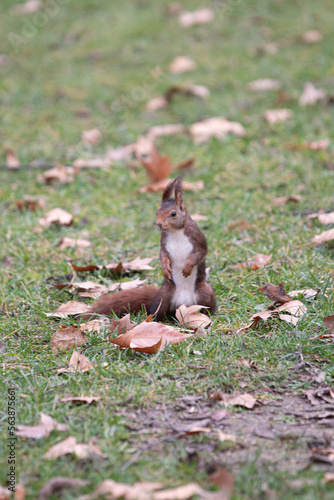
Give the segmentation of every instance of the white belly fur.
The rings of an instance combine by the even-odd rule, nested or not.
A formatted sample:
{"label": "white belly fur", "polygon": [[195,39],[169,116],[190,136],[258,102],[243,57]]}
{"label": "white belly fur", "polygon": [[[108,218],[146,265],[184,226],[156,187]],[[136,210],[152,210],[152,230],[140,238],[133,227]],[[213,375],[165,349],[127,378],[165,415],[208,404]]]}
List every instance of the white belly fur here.
{"label": "white belly fur", "polygon": [[172,302],[171,307],[176,308],[183,304],[187,306],[192,305],[197,303],[197,295],[195,291],[195,285],[197,273],[197,266],[194,266],[191,275],[185,278],[182,273],[184,266],[189,255],[193,249],[193,245],[187,236],[185,236],[183,229],[167,234],[166,247],[171,259],[171,264],[173,271],[173,275],[172,277],[175,284],[176,288]]}

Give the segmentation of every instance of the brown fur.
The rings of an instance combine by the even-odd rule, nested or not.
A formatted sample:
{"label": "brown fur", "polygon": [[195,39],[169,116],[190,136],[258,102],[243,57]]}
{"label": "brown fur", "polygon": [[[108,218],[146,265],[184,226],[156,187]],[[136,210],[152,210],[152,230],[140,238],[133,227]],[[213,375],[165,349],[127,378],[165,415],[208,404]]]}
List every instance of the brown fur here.
{"label": "brown fur", "polygon": [[[185,278],[191,275],[193,268],[197,265],[197,273],[195,287],[198,303],[209,308],[209,312],[214,313],[216,306],[216,298],[213,290],[206,281],[205,258],[207,251],[206,239],[188,213],[185,206],[181,177],[179,177],[167,185],[162,197],[162,203],[157,212],[156,224],[162,230],[160,256],[164,281],[161,287],[146,286],[132,290],[104,295],[96,302],[84,316],[86,320],[93,314],[111,315],[112,310],[118,317],[130,312],[138,313],[144,307],[151,314],[155,313],[160,305],[156,320],[163,320],[166,315],[174,315],[175,311],[171,307],[176,288],[173,278],[173,272],[171,259],[166,248],[167,234],[181,229],[192,244],[193,248],[185,263],[182,273]],[[170,198],[174,191],[175,199]]]}

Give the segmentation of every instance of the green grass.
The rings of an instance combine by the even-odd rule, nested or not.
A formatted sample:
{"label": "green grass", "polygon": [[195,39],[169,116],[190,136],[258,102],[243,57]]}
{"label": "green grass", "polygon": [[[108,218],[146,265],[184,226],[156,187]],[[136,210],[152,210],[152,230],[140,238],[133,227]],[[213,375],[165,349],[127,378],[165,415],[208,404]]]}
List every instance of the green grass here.
{"label": "green grass", "polygon": [[[11,33],[21,36],[36,25],[36,14],[26,17],[14,15],[12,1],[2,0],[0,9],[2,49],[8,63],[0,67],[1,143],[15,150],[24,166],[36,160],[71,164],[77,157],[105,153],[109,148],[132,143],[153,125],[167,123],[190,123],[213,116],[222,116],[243,123],[248,135],[196,145],[186,136],[159,139],[156,145],[176,163],[194,155],[196,165],[184,175],[187,181],[205,180],[205,192],[186,194],[188,210],[208,215],[208,221],[199,224],[209,243],[210,280],[218,297],[219,310],[208,338],[180,344],[154,356],[118,350],[108,342],[108,333],[91,335],[83,353],[99,365],[94,373],[57,376],[57,368],[68,363],[69,355],[54,356],[48,345],[59,323],[44,316],[71,297],[45,284],[48,277],[69,274],[68,259],[101,264],[116,258],[155,257],[154,271],[143,274],[150,282],[160,283],[159,235],[153,224],[161,196],[137,192],[148,181],[142,168],[130,169],[119,163],[108,170],[83,170],[70,185],[45,185],[37,180],[38,169],[24,167],[15,173],[0,169],[2,312],[1,341],[8,344],[0,356],[2,371],[2,439],[7,438],[7,388],[16,386],[17,424],[36,425],[41,411],[70,426],[70,433],[53,432],[48,438],[35,441],[19,439],[17,443],[17,479],[27,486],[28,498],[36,498],[38,490],[50,478],[59,475],[88,479],[92,485],[81,490],[88,492],[106,478],[129,483],[140,480],[162,480],[166,486],[176,486],[195,480],[205,485],[213,463],[237,474],[233,500],[267,498],[264,485],[277,492],[277,498],[330,499],[333,491],[321,481],[326,467],[298,471],[297,477],[314,480],[313,484],[296,490],[288,486],[289,467],[274,467],[251,455],[234,467],[217,448],[210,454],[203,446],[198,463],[187,459],[184,441],[165,442],[142,453],[137,464],[124,468],[138,448],[161,434],[138,434],[127,425],[131,415],[163,403],[172,405],[186,395],[210,395],[213,390],[250,391],[267,401],[277,397],[277,390],[299,393],[311,386],[312,374],[295,368],[302,358],[315,370],[325,371],[328,385],[333,377],[333,345],[311,338],[325,331],[322,318],[333,313],[333,251],[329,246],[314,247],[310,238],[327,228],[306,220],[306,212],[334,209],[334,175],[326,166],[333,161],[333,143],[327,151],[291,150],[288,146],[333,136],[333,108],[322,103],[302,109],[297,101],[307,80],[331,94],[333,83],[331,1],[324,0],[315,7],[312,2],[248,2],[216,3],[216,18],[213,24],[182,29],[177,19],[164,13],[169,1],[78,2],[57,4],[60,8],[18,48],[11,43]],[[241,334],[236,333],[258,306],[270,303],[257,289],[266,282],[285,284],[287,290],[318,287],[321,291],[316,300],[306,302],[308,311],[296,328],[277,320]],[[15,202],[26,194],[42,195],[48,210],[58,206],[75,214],[74,226],[36,231],[43,210],[18,212]],[[81,442],[93,439],[109,457],[103,461],[79,461],[69,455],[49,462],[42,456],[54,444],[71,434]],[[189,82],[208,85],[212,94],[207,102],[177,97],[168,109],[152,113],[145,112],[145,101],[164,92],[169,86]],[[259,93],[248,90],[246,84],[256,78],[279,78],[289,100],[277,106],[278,91]],[[234,270],[230,266],[260,253],[274,253],[270,265],[257,271]],[[74,250],[62,251],[56,245],[63,236],[89,238],[94,246],[80,256]],[[197,61],[196,71],[177,76],[166,71],[174,57],[185,54]],[[264,110],[277,107],[291,107],[294,116],[286,123],[269,126],[263,118]],[[60,403],[62,395],[101,395],[101,403],[87,407]],[[81,131],[97,127],[104,133],[100,144],[89,149],[81,144]],[[298,205],[272,206],[272,197],[299,193],[302,198]],[[309,29],[320,29],[324,40],[316,44],[300,43],[299,35]],[[277,40],[283,45],[277,54],[260,54],[258,49]],[[242,217],[248,220],[251,228],[238,232],[226,227]],[[7,455],[0,456],[0,484],[6,485]],[[210,1],[181,3],[188,10],[210,5]],[[211,444],[208,437],[187,437],[186,443]],[[240,360],[254,361],[259,370],[247,370]],[[104,283],[110,279],[104,272],[94,272],[94,278]],[[160,66],[162,75],[155,80],[150,72]],[[68,491],[63,498],[77,498],[77,492]]]}

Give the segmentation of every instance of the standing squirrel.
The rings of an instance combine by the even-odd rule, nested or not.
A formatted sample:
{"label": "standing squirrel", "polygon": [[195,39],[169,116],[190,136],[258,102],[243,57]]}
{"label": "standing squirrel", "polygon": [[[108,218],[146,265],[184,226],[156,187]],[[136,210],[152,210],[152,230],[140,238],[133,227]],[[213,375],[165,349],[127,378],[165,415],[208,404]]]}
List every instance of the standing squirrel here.
{"label": "standing squirrel", "polygon": [[[176,309],[183,304],[187,306],[197,304],[205,306],[212,314],[216,308],[216,301],[214,291],[206,281],[205,258],[207,251],[206,239],[188,213],[185,205],[182,181],[179,177],[167,184],[162,197],[162,203],[156,214],[156,224],[162,232],[160,256],[164,281],[160,288],[150,285],[130,290],[126,290],[110,294],[104,295],[85,313],[84,318],[88,319],[94,314],[110,315],[112,311],[119,317],[129,312],[137,313],[144,307],[150,314],[154,314],[160,305],[159,309],[156,315],[156,320],[161,321],[166,316],[174,315]],[[174,192],[176,198],[171,198]]]}

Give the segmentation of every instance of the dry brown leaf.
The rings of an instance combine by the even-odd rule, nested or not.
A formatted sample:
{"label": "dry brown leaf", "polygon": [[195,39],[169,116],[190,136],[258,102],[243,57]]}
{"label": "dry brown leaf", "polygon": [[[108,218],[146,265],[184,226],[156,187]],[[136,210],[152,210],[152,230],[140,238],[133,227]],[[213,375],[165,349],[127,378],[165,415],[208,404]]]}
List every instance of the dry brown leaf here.
{"label": "dry brown leaf", "polygon": [[70,226],[72,224],[73,220],[73,215],[60,208],[56,208],[46,213],[44,217],[39,219],[39,224],[43,226],[45,228],[47,228],[51,226],[51,224],[62,225]]}
{"label": "dry brown leaf", "polygon": [[76,173],[74,168],[69,166],[65,166],[61,164],[56,163],[54,167],[48,170],[37,176],[37,180],[40,182],[43,182],[50,185],[53,181],[57,181],[64,185],[73,182],[75,173]]}
{"label": "dry brown leaf", "polygon": [[334,240],[334,228],[333,228],[323,232],[318,235],[314,236],[311,241],[318,245],[322,244],[323,243],[330,242]]}
{"label": "dry brown leaf", "polygon": [[238,394],[240,393],[234,394],[229,394],[218,391],[210,395],[211,399],[222,401],[224,405],[238,406],[242,406],[248,409],[253,409],[258,400],[252,396],[252,395],[248,393]]}
{"label": "dry brown leaf", "polygon": [[309,149],[314,150],[327,150],[330,144],[330,139],[328,138],[324,138],[326,139],[322,139],[315,141],[308,142],[304,145]]}
{"label": "dry brown leaf", "polygon": [[228,230],[241,231],[245,229],[250,229],[251,227],[250,222],[243,218],[232,222],[233,223],[228,224],[227,227]]}
{"label": "dry brown leaf", "polygon": [[301,40],[306,43],[315,43],[320,42],[323,38],[322,34],[317,30],[308,30],[301,35]]}
{"label": "dry brown leaf", "polygon": [[207,434],[212,432],[211,428],[198,425],[193,425],[186,430],[185,435],[201,434],[202,433]]}
{"label": "dry brown leaf", "polygon": [[9,169],[15,170],[20,168],[21,165],[15,153],[12,149],[8,148],[5,149],[6,159],[6,167]]}
{"label": "dry brown leaf", "polygon": [[168,69],[171,73],[175,73],[177,74],[186,72],[194,70],[196,68],[196,64],[193,60],[186,56],[181,56],[177,57],[172,61],[168,67]]}
{"label": "dry brown leaf", "polygon": [[106,157],[86,158],[79,158],[75,160],[73,164],[76,169],[89,168],[109,168],[111,165],[111,160],[109,156],[104,156]]}
{"label": "dry brown leaf", "polygon": [[241,268],[256,270],[265,266],[271,261],[272,255],[272,254],[267,255],[258,253],[253,260],[250,260],[236,265],[230,266],[234,269],[243,269]]}
{"label": "dry brown leaf", "polygon": [[198,222],[203,222],[208,220],[208,217],[199,213],[194,213],[196,214],[191,214],[191,217],[193,221]]}
{"label": "dry brown leaf", "polygon": [[208,98],[210,94],[208,87],[204,85],[187,85],[185,86],[173,86],[168,89],[164,95],[168,103],[172,102],[175,95],[193,96],[204,99]]}
{"label": "dry brown leaf", "polygon": [[194,25],[202,24],[206,24],[212,22],[214,18],[214,13],[211,9],[207,8],[202,8],[191,12],[187,11],[183,11],[179,16],[179,21],[182,27],[188,28]]}
{"label": "dry brown leaf", "polygon": [[308,289],[303,289],[299,290],[294,290],[289,292],[289,296],[290,296],[293,298],[303,298],[308,299],[315,298],[318,294],[320,290]]}
{"label": "dry brown leaf", "polygon": [[163,487],[162,483],[152,483],[142,482],[144,483],[137,482],[132,486],[127,484],[121,483],[116,482],[110,479],[106,479],[94,490],[92,494],[84,495],[77,500],[91,500],[99,498],[103,496],[114,499],[124,498],[124,500],[148,500],[150,497],[150,493]]}
{"label": "dry brown leaf", "polygon": [[280,82],[278,80],[266,78],[262,78],[264,79],[260,79],[250,82],[247,87],[251,90],[257,91],[261,91],[278,90],[281,86]]}
{"label": "dry brown leaf", "polygon": [[280,109],[271,109],[267,110],[264,112],[264,116],[267,121],[269,124],[282,123],[288,120],[292,115],[292,109],[282,108]]}
{"label": "dry brown leaf", "polygon": [[43,208],[45,207],[45,203],[43,199],[36,196],[26,195],[24,195],[23,200],[17,200],[16,203],[17,208],[20,210],[27,209],[25,210],[35,211],[36,209]]}
{"label": "dry brown leaf", "polygon": [[318,102],[319,101],[324,100],[325,96],[325,95],[324,91],[320,89],[316,89],[312,83],[311,82],[307,82],[304,87],[303,93],[301,95],[299,99],[299,103],[301,106],[312,105]]}
{"label": "dry brown leaf", "polygon": [[169,156],[164,157],[160,156],[160,155],[155,147],[153,147],[151,154],[150,160],[143,159],[139,160],[146,170],[151,181],[154,182],[164,179],[169,176],[169,174],[173,171],[174,167],[170,162]]}
{"label": "dry brown leaf", "polygon": [[218,431],[218,440],[221,442],[229,441],[234,442],[238,441],[237,440],[236,436],[231,434],[228,434],[222,431]]}
{"label": "dry brown leaf", "polygon": [[263,293],[269,297],[272,301],[277,302],[282,304],[293,300],[286,292],[284,287],[282,283],[281,283],[276,286],[269,283],[265,283],[262,287],[258,288],[259,291]]}
{"label": "dry brown leaf", "polygon": [[14,10],[15,14],[22,15],[32,14],[36,12],[37,12],[43,8],[43,2],[40,0],[27,0],[25,3],[16,5]]}
{"label": "dry brown leaf", "polygon": [[81,396],[77,396],[73,397],[72,396],[68,397],[64,397],[59,400],[62,402],[67,402],[82,403],[86,403],[89,405],[93,403],[97,402],[101,400],[101,397],[95,397]]}
{"label": "dry brown leaf", "polygon": [[14,499],[15,500],[25,500],[26,496],[26,490],[23,485],[18,484],[15,486]]}
{"label": "dry brown leaf", "polygon": [[82,250],[91,247],[91,242],[87,240],[81,239],[76,239],[68,237],[63,237],[60,241],[57,246],[61,249],[71,248],[75,248],[79,250]]}
{"label": "dry brown leaf", "polygon": [[115,274],[121,274],[126,272],[123,266],[122,262],[116,263],[112,262],[104,266],[105,265],[96,265],[92,264],[84,266],[78,266],[72,262],[70,262],[70,264],[76,272],[83,272],[87,271],[92,272],[92,271],[106,269],[110,271],[110,273]]}
{"label": "dry brown leaf", "polygon": [[324,475],[323,481],[326,483],[329,483],[334,484],[334,472],[326,472]]}
{"label": "dry brown leaf", "polygon": [[62,368],[58,369],[57,373],[59,374],[69,372],[75,373],[77,371],[81,373],[86,372],[91,370],[94,366],[87,357],[81,354],[74,350],[71,357],[69,362],[69,366],[66,368]]}
{"label": "dry brown leaf", "polygon": [[32,426],[18,425],[16,433],[17,436],[35,439],[40,439],[46,437],[48,437],[53,430],[64,431],[68,430],[69,428],[67,424],[59,424],[58,422],[48,415],[41,413],[40,418],[41,424],[36,426]]}
{"label": "dry brown leaf", "polygon": [[63,319],[68,317],[69,316],[73,316],[85,313],[89,308],[89,306],[81,302],[75,301],[69,301],[69,302],[62,304],[55,312],[51,313],[44,313],[49,317],[59,318]]}
{"label": "dry brown leaf", "polygon": [[206,499],[209,500],[211,497],[211,500],[229,500],[231,496],[233,491],[234,481],[234,475],[231,473],[223,469],[219,469],[209,476],[207,480],[212,483],[219,487],[219,490],[215,493],[208,493],[209,497]]}
{"label": "dry brown leaf", "polygon": [[[164,125],[157,125],[150,128],[146,136],[146,139],[151,146],[150,149],[150,157],[152,154],[152,150],[155,149],[152,143],[159,137],[166,136],[182,134],[188,132],[187,126],[180,124],[166,124]],[[143,154],[137,153],[137,147],[136,149],[135,154],[140,158]],[[147,146],[148,148],[148,143]]]}
{"label": "dry brown leaf", "polygon": [[192,124],[190,128],[190,133],[195,143],[199,144],[208,141],[212,136],[218,139],[222,139],[226,137],[226,135],[231,134],[238,136],[243,136],[247,133],[244,128],[240,123],[236,122],[229,121],[228,119],[221,117],[214,117],[216,118],[211,118]]}
{"label": "dry brown leaf", "polygon": [[61,456],[72,453],[76,455],[79,459],[83,459],[88,458],[94,456],[105,458],[107,456],[104,455],[99,447],[91,443],[78,443],[75,437],[71,436],[66,439],[58,443],[50,448],[47,453],[45,453],[44,457],[50,459],[55,459]]}
{"label": "dry brown leaf", "polygon": [[299,195],[288,195],[290,196],[285,196],[277,197],[273,198],[272,203],[275,206],[281,206],[286,204],[290,202],[297,203],[301,200],[301,196]]}
{"label": "dry brown leaf", "polygon": [[87,322],[80,325],[80,328],[83,332],[88,333],[93,332],[102,333],[104,329],[106,329],[109,325],[109,319],[105,318],[103,318],[99,319],[91,320]]}
{"label": "dry brown leaf", "polygon": [[96,128],[85,131],[83,131],[82,136],[82,142],[89,145],[97,145],[100,141],[102,137],[102,134],[100,130]]}
{"label": "dry brown leaf", "polygon": [[324,324],[326,328],[330,333],[334,334],[334,315],[330,315],[323,318]]}
{"label": "dry brown leaf", "polygon": [[138,351],[154,354],[159,350],[164,350],[169,344],[173,344],[192,337],[192,334],[185,334],[174,328],[163,324],[152,321],[148,322],[144,321],[133,328],[129,331],[119,336],[115,339],[111,338],[110,341],[122,348],[129,348]]}
{"label": "dry brown leaf", "polygon": [[130,318],[130,314],[127,314],[127,315],[123,317],[119,320],[115,320],[113,317],[110,326],[110,330],[112,333],[116,331],[117,328],[117,331],[118,335],[121,335],[135,327],[135,324],[132,324]]}
{"label": "dry brown leaf", "polygon": [[46,483],[40,490],[38,496],[38,500],[45,500],[49,499],[52,495],[57,493],[60,494],[63,490],[71,488],[76,488],[88,485],[90,483],[89,481],[65,477],[58,476],[53,478]]}
{"label": "dry brown leaf", "polygon": [[324,225],[330,224],[334,224],[334,211],[327,213],[319,214],[318,219],[321,224],[326,224]]}
{"label": "dry brown leaf", "polygon": [[121,291],[122,290],[130,290],[138,287],[143,285],[146,281],[147,280],[142,280],[139,278],[135,278],[137,279],[125,282],[120,283],[119,287]]}
{"label": "dry brown leaf", "polygon": [[154,257],[150,258],[144,258],[136,257],[135,259],[129,262],[125,262],[124,261],[123,266],[126,271],[136,271],[151,270],[155,269],[149,265],[152,260],[154,260]]}
{"label": "dry brown leaf", "polygon": [[[147,186],[143,187],[138,190],[139,193],[156,192],[163,192],[169,183],[172,179],[168,178],[151,184]],[[195,192],[200,191],[204,189],[204,182],[201,180],[193,183],[187,182],[183,182],[183,189],[186,191],[193,191]]]}
{"label": "dry brown leaf", "polygon": [[[238,333],[246,331],[254,326],[259,320],[266,321],[271,318],[280,317],[278,318],[284,321],[296,325],[303,315],[307,312],[307,308],[301,301],[297,300],[292,300],[281,305],[275,308],[264,310],[260,312],[253,314],[250,318],[250,323],[244,327],[243,327],[236,332]],[[285,312],[290,314],[282,314]]]}
{"label": "dry brown leaf", "polygon": [[106,157],[112,161],[119,162],[124,161],[128,161],[130,158],[133,151],[133,149],[131,145],[127,145],[129,146],[118,147],[120,148],[112,149],[108,150]]}
{"label": "dry brown leaf", "polygon": [[168,102],[165,96],[159,96],[149,100],[146,104],[146,110],[149,111],[154,111],[156,110],[165,108],[168,104]]}
{"label": "dry brown leaf", "polygon": [[182,304],[176,311],[175,315],[180,324],[185,327],[191,329],[196,329],[200,327],[206,328],[208,326],[212,323],[212,320],[206,315],[197,311],[205,309],[205,307],[200,305],[193,305],[188,307]]}
{"label": "dry brown leaf", "polygon": [[71,349],[73,347],[80,347],[89,341],[88,340],[84,332],[80,328],[76,327],[62,327],[52,336],[50,345],[51,349],[54,354],[58,354],[59,350],[62,351]]}

